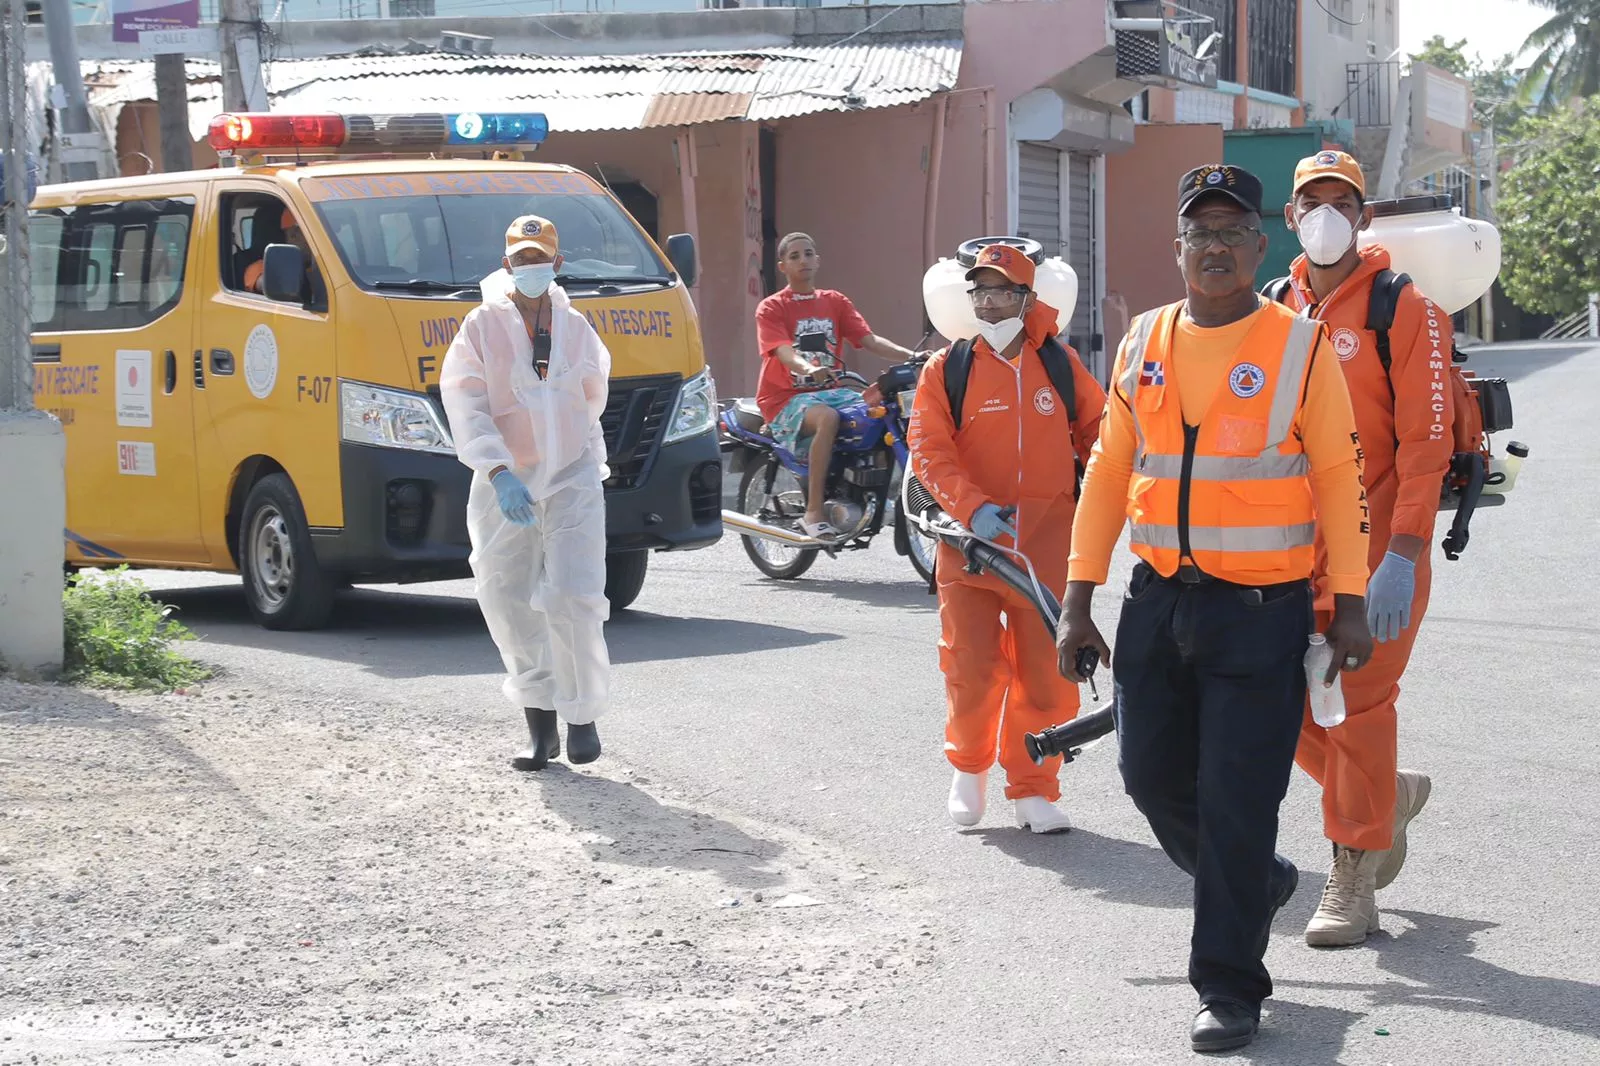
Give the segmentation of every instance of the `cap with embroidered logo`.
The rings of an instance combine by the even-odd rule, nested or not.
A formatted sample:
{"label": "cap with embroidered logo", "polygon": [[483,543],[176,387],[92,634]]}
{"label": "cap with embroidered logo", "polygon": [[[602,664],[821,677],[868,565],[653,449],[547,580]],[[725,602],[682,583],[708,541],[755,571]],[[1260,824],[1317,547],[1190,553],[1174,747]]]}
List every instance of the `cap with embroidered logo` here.
{"label": "cap with embroidered logo", "polygon": [[1259,178],[1243,168],[1225,164],[1208,164],[1189,171],[1180,179],[1178,211],[1180,215],[1187,215],[1193,205],[1204,197],[1215,194],[1226,197],[1249,212],[1262,213],[1263,188]]}
{"label": "cap with embroidered logo", "polygon": [[544,252],[552,261],[556,258],[559,248],[557,228],[553,223],[539,216],[525,215],[514,220],[507,229],[505,255],[508,258],[525,249],[537,249]]}
{"label": "cap with embroidered logo", "polygon": [[972,280],[979,271],[986,269],[995,270],[1017,285],[1032,288],[1036,275],[1036,266],[1030,257],[1017,248],[1002,244],[994,244],[984,247],[977,255],[974,265],[966,274],[966,280]]}
{"label": "cap with embroidered logo", "polygon": [[1304,186],[1312,182],[1325,179],[1337,179],[1351,185],[1364,200],[1366,193],[1364,174],[1358,161],[1343,151],[1325,150],[1300,160],[1294,175],[1293,193],[1298,194]]}

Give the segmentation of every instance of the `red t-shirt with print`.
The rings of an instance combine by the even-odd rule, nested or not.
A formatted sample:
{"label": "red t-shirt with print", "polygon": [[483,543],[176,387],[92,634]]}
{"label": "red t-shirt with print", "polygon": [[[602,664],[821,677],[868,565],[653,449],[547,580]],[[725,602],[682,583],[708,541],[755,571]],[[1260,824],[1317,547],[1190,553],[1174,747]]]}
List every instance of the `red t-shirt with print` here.
{"label": "red t-shirt with print", "polygon": [[763,417],[772,422],[795,395],[825,387],[794,375],[774,354],[779,345],[791,345],[812,362],[841,371],[846,369],[841,350],[841,339],[859,349],[872,330],[847,296],[835,290],[819,290],[803,295],[786,288],[762,300],[756,315],[757,339],[763,362],[756,400]]}

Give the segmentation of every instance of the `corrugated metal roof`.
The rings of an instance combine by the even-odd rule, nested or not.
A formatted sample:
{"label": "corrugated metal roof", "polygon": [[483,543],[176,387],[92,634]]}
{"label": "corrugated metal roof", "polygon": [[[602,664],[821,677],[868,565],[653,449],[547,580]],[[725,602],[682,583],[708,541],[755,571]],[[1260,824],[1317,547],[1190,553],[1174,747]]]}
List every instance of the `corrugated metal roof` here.
{"label": "corrugated metal roof", "polygon": [[[915,102],[955,86],[962,50],[959,40],[924,42],[599,56],[471,56],[441,53],[278,60],[269,65],[267,80],[275,109],[390,112],[396,109],[457,108],[543,110],[554,130],[574,132],[698,124],[729,119],[768,120],[820,112],[895,106]],[[114,86],[91,91],[97,104],[111,105],[155,96],[151,64],[99,64]],[[216,65],[190,62],[190,82],[215,79]],[[210,98],[200,85],[191,85],[191,97]]]}

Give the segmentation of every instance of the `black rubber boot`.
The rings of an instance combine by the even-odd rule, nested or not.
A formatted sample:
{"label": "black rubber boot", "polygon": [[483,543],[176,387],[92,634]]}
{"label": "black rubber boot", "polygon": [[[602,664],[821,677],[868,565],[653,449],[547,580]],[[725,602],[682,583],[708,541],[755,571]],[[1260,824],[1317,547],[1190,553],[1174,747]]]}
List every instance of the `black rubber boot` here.
{"label": "black rubber boot", "polygon": [[525,715],[532,744],[528,751],[513,757],[511,764],[513,769],[521,771],[536,771],[544,769],[551,760],[559,757],[561,750],[557,711],[532,708],[525,708]]}
{"label": "black rubber boot", "polygon": [[581,725],[569,725],[567,735],[568,761],[574,765],[595,762],[603,751],[595,723]]}

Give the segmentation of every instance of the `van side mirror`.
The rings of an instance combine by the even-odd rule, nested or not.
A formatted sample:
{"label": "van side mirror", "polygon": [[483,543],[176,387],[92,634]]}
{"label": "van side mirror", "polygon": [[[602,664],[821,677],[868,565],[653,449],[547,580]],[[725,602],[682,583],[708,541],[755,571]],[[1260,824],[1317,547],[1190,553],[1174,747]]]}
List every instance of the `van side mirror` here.
{"label": "van side mirror", "polygon": [[266,247],[263,260],[262,292],[268,299],[278,302],[300,304],[302,299],[302,288],[305,275],[305,265],[304,256],[300,248],[292,244],[271,244]]}
{"label": "van side mirror", "polygon": [[666,249],[667,255],[674,269],[686,286],[692,287],[696,284],[698,276],[697,254],[695,238],[691,234],[681,233],[668,236]]}

